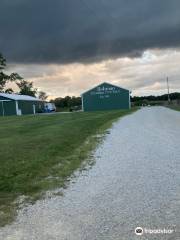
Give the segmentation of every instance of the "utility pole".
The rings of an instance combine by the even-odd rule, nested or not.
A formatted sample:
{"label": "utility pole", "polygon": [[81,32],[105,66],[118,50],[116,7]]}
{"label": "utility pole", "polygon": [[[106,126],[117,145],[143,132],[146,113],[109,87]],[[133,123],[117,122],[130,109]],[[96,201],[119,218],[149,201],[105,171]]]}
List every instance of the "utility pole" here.
{"label": "utility pole", "polygon": [[2,100],[1,104],[2,102],[2,112],[3,116],[5,116],[4,105],[4,101]]}
{"label": "utility pole", "polygon": [[169,78],[167,76],[167,84],[168,96],[168,102],[170,105],[170,97],[169,84]]}

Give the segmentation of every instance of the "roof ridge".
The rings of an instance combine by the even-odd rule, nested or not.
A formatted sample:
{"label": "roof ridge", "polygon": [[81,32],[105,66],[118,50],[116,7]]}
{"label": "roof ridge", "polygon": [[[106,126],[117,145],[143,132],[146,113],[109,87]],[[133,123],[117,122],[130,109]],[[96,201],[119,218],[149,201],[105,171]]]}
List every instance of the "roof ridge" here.
{"label": "roof ridge", "polygon": [[34,101],[32,100],[38,101],[42,101],[40,99],[32,96],[26,95],[16,94],[12,93],[14,94],[4,93],[0,93],[0,96],[13,100],[19,100]]}
{"label": "roof ridge", "polygon": [[107,84],[115,87],[120,88],[122,89],[130,92],[130,90],[126,89],[114,84],[106,82],[103,82],[90,89],[82,93],[81,96],[84,95],[84,94],[89,92],[90,91],[91,91],[96,88],[104,84]]}

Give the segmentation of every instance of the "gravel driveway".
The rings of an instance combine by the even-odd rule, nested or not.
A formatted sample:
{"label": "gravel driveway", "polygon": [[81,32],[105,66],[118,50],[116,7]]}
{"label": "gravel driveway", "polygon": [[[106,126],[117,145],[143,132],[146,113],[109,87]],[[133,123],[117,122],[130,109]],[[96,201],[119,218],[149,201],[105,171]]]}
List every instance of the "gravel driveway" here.
{"label": "gravel driveway", "polygon": [[[57,196],[36,202],[36,204],[20,211],[17,220],[11,225],[0,229],[0,239],[7,240],[104,240],[114,240],[159,239],[180,240],[180,113],[163,107],[151,107],[142,109],[121,119],[115,123],[104,141],[95,152],[94,156],[96,163],[90,170],[82,172],[78,177],[71,182],[69,187],[64,192],[64,196]],[[162,234],[155,234],[145,233],[140,237],[133,232],[136,227],[146,228],[148,230],[165,229],[172,230],[172,233]]]}

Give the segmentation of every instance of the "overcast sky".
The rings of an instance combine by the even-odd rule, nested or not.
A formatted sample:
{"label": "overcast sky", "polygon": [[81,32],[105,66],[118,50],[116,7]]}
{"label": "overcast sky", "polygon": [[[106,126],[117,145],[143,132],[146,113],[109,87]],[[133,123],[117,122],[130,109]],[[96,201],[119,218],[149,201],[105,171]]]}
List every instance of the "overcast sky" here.
{"label": "overcast sky", "polygon": [[37,88],[47,92],[52,97],[71,95],[78,95],[84,91],[104,81],[116,84],[129,89],[136,95],[157,94],[165,93],[166,89],[165,77],[169,76],[170,80],[171,91],[180,91],[180,0],[80,0],[0,0],[0,50],[7,59],[9,64],[8,71],[15,71],[21,74],[25,79],[32,80]]}

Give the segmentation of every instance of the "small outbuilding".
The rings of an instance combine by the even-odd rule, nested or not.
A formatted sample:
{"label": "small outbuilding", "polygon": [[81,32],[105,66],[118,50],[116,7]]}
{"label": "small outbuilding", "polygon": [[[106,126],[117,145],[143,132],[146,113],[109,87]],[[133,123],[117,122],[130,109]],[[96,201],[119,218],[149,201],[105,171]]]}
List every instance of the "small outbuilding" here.
{"label": "small outbuilding", "polygon": [[41,100],[37,98],[25,95],[12,94],[0,93],[0,116],[20,115],[29,114],[34,114],[39,113],[44,111],[44,102]]}
{"label": "small outbuilding", "polygon": [[85,92],[81,95],[82,99],[82,110],[85,111],[93,111],[106,110],[125,109],[130,109],[131,105],[130,98],[130,91],[128,90],[112,84],[105,82]]}

